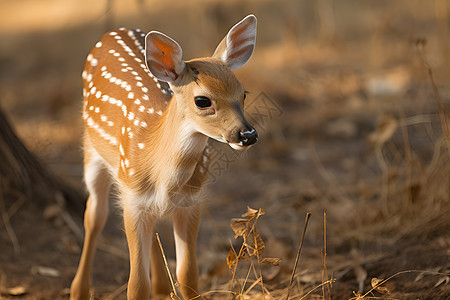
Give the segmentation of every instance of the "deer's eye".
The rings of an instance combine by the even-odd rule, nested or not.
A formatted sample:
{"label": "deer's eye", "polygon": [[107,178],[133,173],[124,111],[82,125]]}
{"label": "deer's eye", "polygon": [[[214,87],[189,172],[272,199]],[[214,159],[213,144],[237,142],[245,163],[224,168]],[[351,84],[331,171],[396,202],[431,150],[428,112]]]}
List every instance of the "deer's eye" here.
{"label": "deer's eye", "polygon": [[194,98],[196,106],[200,108],[207,108],[211,106],[212,104],[210,99],[204,96],[198,96]]}

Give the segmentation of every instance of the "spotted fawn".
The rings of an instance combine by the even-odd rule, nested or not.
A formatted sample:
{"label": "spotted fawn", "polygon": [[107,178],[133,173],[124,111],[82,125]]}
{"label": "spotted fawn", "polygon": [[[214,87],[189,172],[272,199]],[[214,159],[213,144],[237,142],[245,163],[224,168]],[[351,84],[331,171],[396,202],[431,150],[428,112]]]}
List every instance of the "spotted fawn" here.
{"label": "spotted fawn", "polygon": [[148,299],[151,295],[170,295],[171,287],[160,250],[153,232],[155,223],[163,217],[172,217],[176,249],[176,275],[182,295],[186,300],[198,296],[198,272],[196,264],[196,241],[200,215],[199,192],[207,177],[209,161],[208,138],[229,144],[234,149],[245,150],[257,141],[257,133],[244,117],[243,109],[246,92],[231,70],[241,67],[250,59],[255,45],[257,21],[255,15],[249,15],[234,26],[220,43],[212,56],[183,61],[181,46],[168,36],[156,31],[145,34],[138,30],[119,29],[105,34],[88,56],[82,76],[84,84],[83,118],[85,126],[84,145],[84,175],[89,194],[84,219],[85,237],[80,262],[70,290],[70,299],[89,299],[91,270],[97,240],[105,224],[108,214],[108,196],[110,185],[115,184],[123,214],[125,231],[129,248],[130,270],[127,293],[128,299]]}

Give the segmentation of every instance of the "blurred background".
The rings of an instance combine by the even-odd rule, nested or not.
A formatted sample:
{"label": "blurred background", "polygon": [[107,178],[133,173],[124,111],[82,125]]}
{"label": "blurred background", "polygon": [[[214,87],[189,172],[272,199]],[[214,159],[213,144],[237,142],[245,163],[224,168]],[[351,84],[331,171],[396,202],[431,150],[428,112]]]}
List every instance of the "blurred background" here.
{"label": "blurred background", "polygon": [[[247,103],[247,115],[256,125],[261,137],[257,145],[242,155],[215,143],[218,154],[210,171],[212,179],[205,192],[206,203],[199,234],[198,249],[202,291],[227,290],[232,274],[225,262],[230,245],[240,246],[229,226],[230,219],[238,217],[250,207],[265,209],[257,228],[266,244],[264,256],[282,258],[281,266],[262,269],[266,287],[276,299],[285,294],[307,212],[312,212],[291,297],[299,299],[324,281],[323,273],[336,280],[329,289],[318,288],[307,297],[347,299],[370,290],[372,278],[386,278],[401,271],[420,270],[396,276],[387,283],[389,296],[373,291],[372,296],[401,298],[444,299],[449,297],[450,176],[448,123],[450,102],[449,0],[352,1],[348,0],[255,0],[241,1],[193,0],[189,1],[121,0],[90,1],[86,0],[0,0],[0,106],[23,142],[48,171],[81,192],[80,203],[85,201],[82,173],[81,139],[83,130],[81,115],[82,85],[81,76],[86,56],[106,31],[122,27],[161,31],[175,39],[182,46],[185,59],[211,55],[217,45],[233,25],[251,12],[258,17],[257,46],[251,61],[235,73],[250,93]],[[62,208],[50,203],[44,205],[28,201],[17,207],[18,195],[9,193],[2,205],[2,224],[0,228],[0,297],[19,297],[25,299],[67,299],[69,285],[77,267],[82,241],[76,231],[82,228],[81,213],[68,211],[77,225],[70,225]],[[127,250],[119,211],[112,202],[112,211],[96,257],[93,276],[94,292],[98,298],[124,299],[128,273]],[[170,264],[175,264],[170,223],[163,222],[159,229]],[[246,289],[253,283],[243,284],[249,267],[243,263],[237,275]],[[251,288],[247,296],[261,292],[260,288]],[[219,293],[204,297],[228,297]]]}

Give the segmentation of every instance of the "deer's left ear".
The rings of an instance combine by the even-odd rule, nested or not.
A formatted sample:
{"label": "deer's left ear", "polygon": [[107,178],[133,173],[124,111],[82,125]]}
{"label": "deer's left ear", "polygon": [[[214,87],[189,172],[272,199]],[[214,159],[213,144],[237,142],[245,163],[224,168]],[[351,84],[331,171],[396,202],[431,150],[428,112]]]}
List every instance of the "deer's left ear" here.
{"label": "deer's left ear", "polygon": [[219,59],[227,65],[231,70],[236,69],[244,65],[250,58],[254,50],[256,40],[257,20],[254,15],[249,15],[232,27],[225,38],[223,39],[214,52],[213,57]]}
{"label": "deer's left ear", "polygon": [[145,55],[147,67],[156,78],[162,81],[168,82],[175,81],[184,69],[186,67],[182,57],[182,49],[177,42],[164,34],[156,31],[152,31],[146,35],[146,44]]}

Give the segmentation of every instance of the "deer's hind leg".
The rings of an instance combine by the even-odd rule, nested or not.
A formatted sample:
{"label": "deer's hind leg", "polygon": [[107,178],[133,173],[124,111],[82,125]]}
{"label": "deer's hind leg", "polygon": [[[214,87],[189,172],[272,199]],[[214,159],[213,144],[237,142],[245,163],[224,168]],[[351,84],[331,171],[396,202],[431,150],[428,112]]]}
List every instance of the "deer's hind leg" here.
{"label": "deer's hind leg", "polygon": [[72,282],[70,290],[70,299],[89,299],[90,295],[90,280],[93,261],[97,240],[105,225],[108,215],[108,195],[111,182],[110,175],[102,159],[96,151],[91,148],[85,147],[85,180],[89,194],[89,197],[87,201],[84,219],[85,237],[80,262],[75,276]]}

